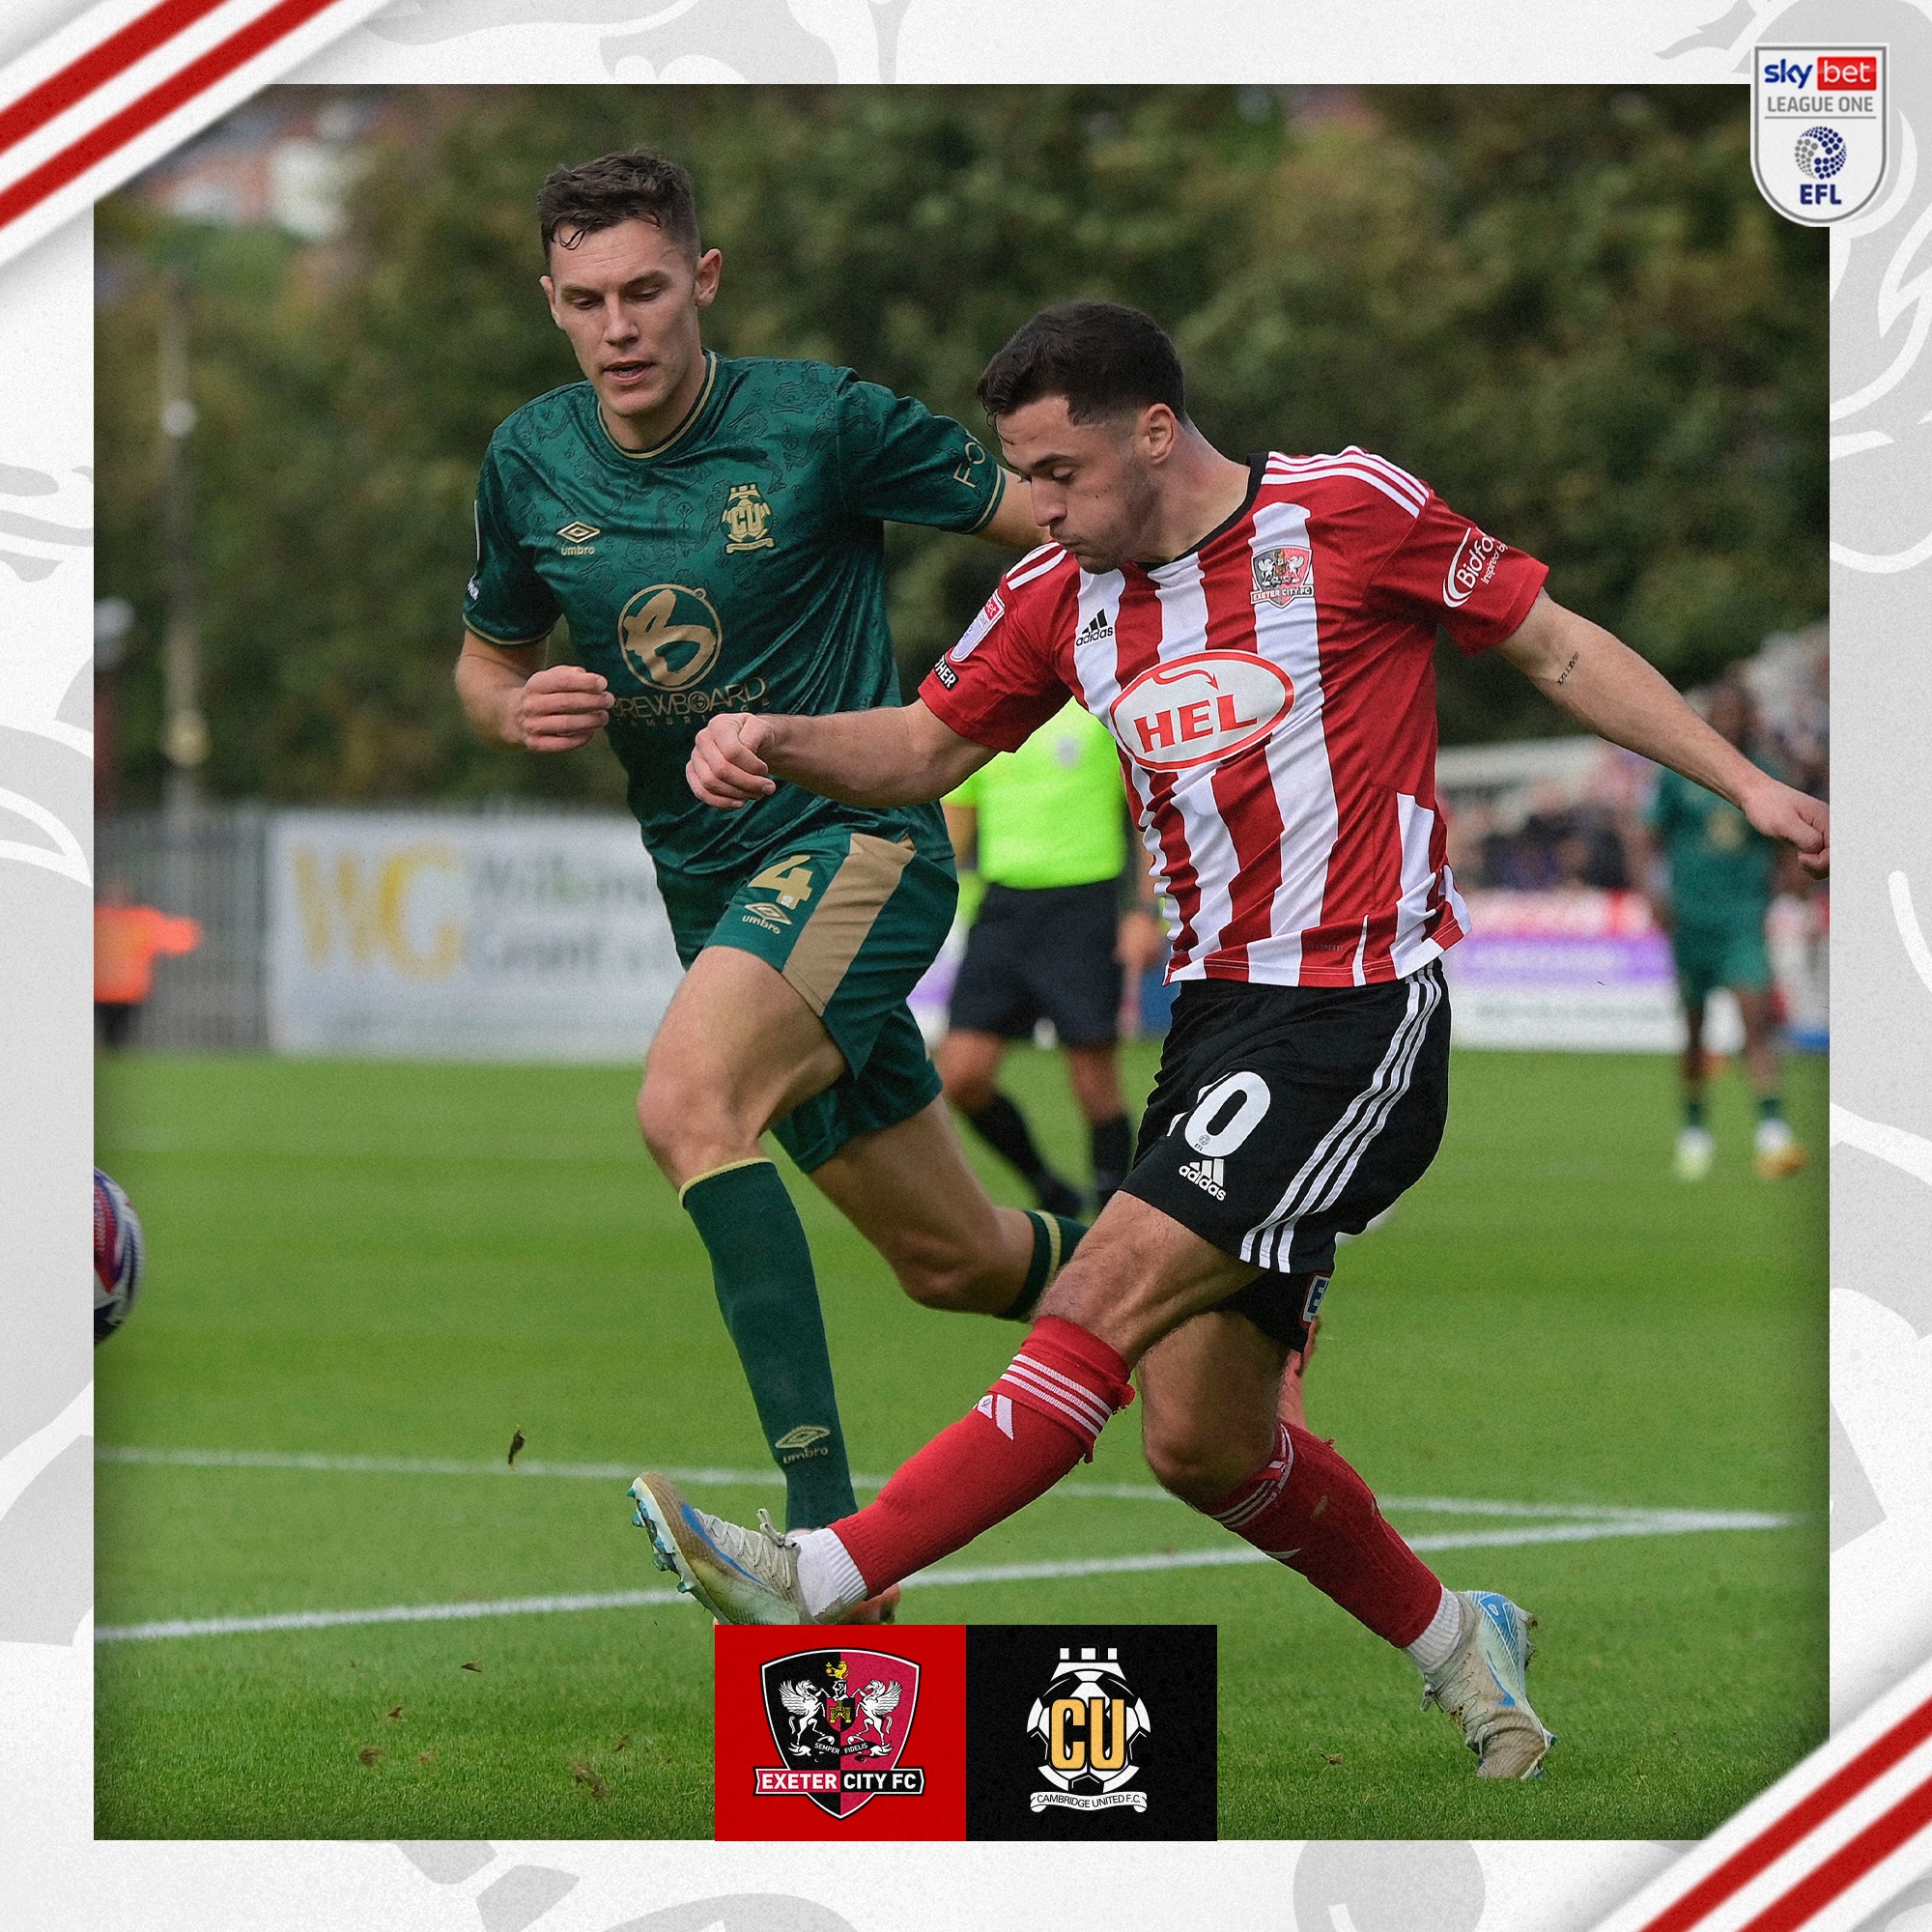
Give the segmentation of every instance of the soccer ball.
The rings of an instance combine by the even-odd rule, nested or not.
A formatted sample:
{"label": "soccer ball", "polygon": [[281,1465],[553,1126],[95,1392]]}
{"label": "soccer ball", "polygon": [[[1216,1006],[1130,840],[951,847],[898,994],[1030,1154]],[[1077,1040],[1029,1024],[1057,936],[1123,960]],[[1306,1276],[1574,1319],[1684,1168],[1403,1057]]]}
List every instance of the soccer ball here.
{"label": "soccer ball", "polygon": [[144,1236],[139,1219],[124,1191],[97,1167],[94,1171],[94,1321],[97,1346],[114,1332],[126,1319],[140,1285],[144,1264]]}

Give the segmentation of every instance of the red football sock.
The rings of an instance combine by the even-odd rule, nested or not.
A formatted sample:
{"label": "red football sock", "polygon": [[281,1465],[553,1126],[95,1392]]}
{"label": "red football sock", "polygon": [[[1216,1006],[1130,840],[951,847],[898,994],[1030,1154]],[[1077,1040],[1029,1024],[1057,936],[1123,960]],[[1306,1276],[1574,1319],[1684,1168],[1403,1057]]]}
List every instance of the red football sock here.
{"label": "red football sock", "polygon": [[905,1463],[867,1507],[830,1525],[852,1558],[872,1595],[948,1554],[1041,1494],[1090,1453],[1105,1421],[1133,1399],[1126,1364],[1114,1349],[1089,1331],[1058,1318],[1042,1317],[1017,1354],[981,1402]]}
{"label": "red football sock", "polygon": [[1376,1634],[1405,1649],[1427,1629],[1442,1599],[1442,1584],[1383,1518],[1368,1486],[1333,1447],[1295,1425],[1278,1421],[1275,1456],[1263,1469],[1204,1512],[1278,1561],[1298,1572]]}

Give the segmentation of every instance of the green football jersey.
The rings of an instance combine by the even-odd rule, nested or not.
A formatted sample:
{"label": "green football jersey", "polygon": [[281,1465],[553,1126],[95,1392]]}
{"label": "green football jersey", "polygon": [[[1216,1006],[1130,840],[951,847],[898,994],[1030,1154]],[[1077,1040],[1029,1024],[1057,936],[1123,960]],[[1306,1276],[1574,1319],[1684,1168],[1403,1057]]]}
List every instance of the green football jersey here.
{"label": "green football jersey", "polygon": [[608,734],[628,777],[628,800],[660,870],[707,884],[736,877],[778,843],[832,824],[850,825],[951,856],[936,806],[874,811],[820,798],[790,784],[736,813],[704,806],[691,793],[683,773],[696,733],[715,711],[829,714],[900,702],[886,611],[882,519],[973,532],[993,516],[1005,483],[999,466],[962,426],[846,371],[809,361],[720,357],[707,352],[705,386],[682,423],[657,447],[633,453],[611,440],[587,382],[557,388],[515,412],[493,436],[476,497],[477,562],[463,611],[469,631],[510,647],[543,640],[562,615],[583,666],[605,677],[615,698]]}
{"label": "green football jersey", "polygon": [[1761,920],[1771,897],[1776,848],[1775,841],[1756,831],[1733,805],[1670,769],[1662,768],[1647,816],[1670,865],[1673,916],[1679,927],[1721,924],[1735,919]]}

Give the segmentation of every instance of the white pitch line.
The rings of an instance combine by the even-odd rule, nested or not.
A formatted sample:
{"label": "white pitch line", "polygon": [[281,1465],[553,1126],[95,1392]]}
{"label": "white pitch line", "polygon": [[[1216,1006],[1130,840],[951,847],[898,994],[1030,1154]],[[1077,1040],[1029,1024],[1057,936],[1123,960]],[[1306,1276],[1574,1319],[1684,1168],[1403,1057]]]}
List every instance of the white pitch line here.
{"label": "white pitch line", "polygon": [[[180,1449],[99,1444],[95,1453],[99,1462],[170,1466],[256,1468],[316,1472],[472,1477],[550,1477],[627,1484],[639,1472],[632,1464],[559,1463],[522,1457],[513,1469],[504,1462],[345,1455],[305,1452]],[[1672,1522],[1686,1512],[1666,1507],[1559,1502],[1542,1503],[1430,1496],[1379,1496],[1384,1511],[1540,1520]],[[784,1478],[776,1470],[686,1466],[664,1470],[676,1483],[693,1487],[781,1488]],[[1048,1497],[1172,1502],[1179,1500],[1154,1484],[1063,1482],[1045,1493]],[[1691,1512],[1702,1527],[1779,1528],[1794,1519],[1761,1513],[1727,1513],[1721,1525],[1708,1519],[1710,1512]],[[855,1489],[876,1491],[885,1484],[885,1475],[853,1474]]]}
{"label": "white pitch line", "polygon": [[[173,1620],[127,1626],[97,1626],[97,1643],[407,1622],[423,1622],[630,1607],[682,1601],[675,1590],[659,1589],[351,1610],[295,1612],[245,1617]],[[904,1579],[905,1589],[1021,1580],[1039,1580],[1221,1567],[1272,1561],[1264,1552],[1245,1547],[1029,1563],[928,1569]],[[1410,1539],[1410,1548],[1425,1551],[1581,1542],[1606,1538],[1787,1526],[1798,1519],[1739,1514],[1678,1512],[1668,1524],[1649,1520],[1547,1524],[1517,1529],[1444,1533]]]}

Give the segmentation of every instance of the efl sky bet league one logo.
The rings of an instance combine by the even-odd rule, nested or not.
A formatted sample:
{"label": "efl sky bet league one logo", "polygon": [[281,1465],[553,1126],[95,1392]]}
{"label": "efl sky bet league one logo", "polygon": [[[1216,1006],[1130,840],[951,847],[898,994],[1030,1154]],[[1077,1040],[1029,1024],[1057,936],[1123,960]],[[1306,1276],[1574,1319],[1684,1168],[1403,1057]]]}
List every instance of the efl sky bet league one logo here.
{"label": "efl sky bet league one logo", "polygon": [[1027,1729],[1041,1753],[1038,1771],[1047,1787],[1031,1793],[1030,1807],[1036,1814],[1052,1807],[1093,1812],[1126,1806],[1144,1814],[1149,1803],[1147,1791],[1129,1788],[1141,1771],[1136,1755],[1152,1727],[1146,1704],[1127,1684],[1117,1647],[1061,1647],[1060,1664],[1043,1694],[1033,1701]]}
{"label": "efl sky bet league one logo", "polygon": [[1208,652],[1174,663],[1156,666],[1130,682],[1109,712],[1115,736],[1130,757],[1153,772],[1183,769],[1233,757],[1266,737],[1292,707],[1294,688],[1286,673],[1268,660],[1254,655],[1229,652]]}
{"label": "efl sky bet league one logo", "polygon": [[722,649],[722,621],[703,589],[669,583],[652,585],[637,592],[625,606],[618,619],[620,648],[627,665],[641,681],[660,690],[678,691],[693,684],[710,669]]}
{"label": "efl sky bet league one logo", "polygon": [[1256,553],[1253,561],[1253,588],[1250,601],[1258,605],[1264,602],[1282,609],[1297,599],[1314,599],[1315,593],[1311,553],[1304,547],[1279,547]]}
{"label": "efl sky bet league one logo", "polygon": [[1886,174],[1888,147],[1887,77],[1889,49],[1886,46],[1757,45],[1753,54],[1752,168],[1761,192],[1778,213],[1804,225],[1826,225],[1853,214],[1872,201]]}
{"label": "efl sky bet league one logo", "polygon": [[781,1763],[754,1768],[755,1791],[759,1799],[806,1798],[832,1818],[846,1819],[880,1796],[918,1796],[924,1791],[924,1769],[899,1763],[915,1721],[921,1666],[911,1660],[873,1651],[842,1648],[798,1652],[766,1662],[759,1670],[765,1712]]}

